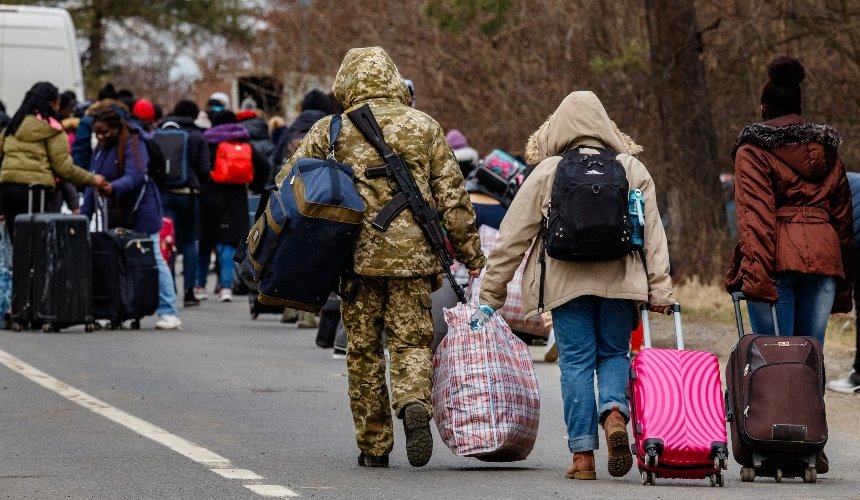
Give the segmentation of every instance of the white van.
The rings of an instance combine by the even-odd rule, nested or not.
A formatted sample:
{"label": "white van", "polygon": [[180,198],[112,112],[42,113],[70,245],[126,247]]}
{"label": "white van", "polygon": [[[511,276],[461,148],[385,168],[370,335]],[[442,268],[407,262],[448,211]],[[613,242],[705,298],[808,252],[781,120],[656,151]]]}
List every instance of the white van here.
{"label": "white van", "polygon": [[60,91],[73,90],[80,100],[84,100],[84,85],[74,26],[69,13],[64,9],[0,4],[0,96],[10,116],[19,108],[25,94],[33,84],[39,81],[48,81],[57,86]]}

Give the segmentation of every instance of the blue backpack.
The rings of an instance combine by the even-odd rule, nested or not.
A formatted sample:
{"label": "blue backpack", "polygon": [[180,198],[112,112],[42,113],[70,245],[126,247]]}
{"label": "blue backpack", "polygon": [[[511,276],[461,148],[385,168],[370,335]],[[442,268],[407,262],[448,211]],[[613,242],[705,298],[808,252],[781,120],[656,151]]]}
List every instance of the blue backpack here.
{"label": "blue backpack", "polygon": [[[328,159],[299,158],[280,188],[270,186],[261,199],[256,218],[247,238],[247,253],[251,264],[253,277],[259,284],[259,302],[265,305],[284,306],[311,312],[319,312],[331,293],[336,290],[342,273],[351,267],[354,246],[361,229],[365,205],[354,185],[354,175],[351,167],[334,160],[333,154],[341,123],[341,116],[337,115],[331,121]],[[239,251],[235,258],[243,257]]]}

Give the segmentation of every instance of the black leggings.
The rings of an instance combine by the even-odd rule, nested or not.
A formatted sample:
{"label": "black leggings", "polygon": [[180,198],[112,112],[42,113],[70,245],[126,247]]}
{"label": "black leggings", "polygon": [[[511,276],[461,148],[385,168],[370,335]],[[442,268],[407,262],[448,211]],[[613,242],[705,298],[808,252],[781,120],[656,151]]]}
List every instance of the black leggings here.
{"label": "black leggings", "polygon": [[44,212],[48,210],[49,201],[53,194],[53,189],[45,186],[33,186],[21,184],[4,183],[0,185],[0,213],[5,217],[7,229],[11,240],[14,243],[14,221],[17,216],[21,214]]}

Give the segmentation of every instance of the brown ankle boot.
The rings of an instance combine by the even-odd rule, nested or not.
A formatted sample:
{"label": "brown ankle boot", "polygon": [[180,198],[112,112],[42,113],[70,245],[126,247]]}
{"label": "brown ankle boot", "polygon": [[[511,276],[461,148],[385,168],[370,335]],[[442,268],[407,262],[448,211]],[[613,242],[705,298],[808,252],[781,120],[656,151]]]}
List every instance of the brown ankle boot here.
{"label": "brown ankle boot", "polygon": [[566,472],[566,477],[568,478],[584,480],[596,480],[595,463],[593,451],[588,451],[586,452],[582,452],[574,453],[572,457],[572,463]]}
{"label": "brown ankle boot", "polygon": [[625,420],[618,408],[613,408],[603,423],[608,449],[608,470],[611,476],[616,477],[622,477],[626,475],[632,467],[632,457]]}

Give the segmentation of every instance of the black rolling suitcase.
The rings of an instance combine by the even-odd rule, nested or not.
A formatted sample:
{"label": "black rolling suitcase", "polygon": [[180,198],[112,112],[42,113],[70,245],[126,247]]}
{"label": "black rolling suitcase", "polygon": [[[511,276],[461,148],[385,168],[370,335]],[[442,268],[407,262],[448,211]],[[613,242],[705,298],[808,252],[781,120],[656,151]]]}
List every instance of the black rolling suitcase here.
{"label": "black rolling suitcase", "polygon": [[136,329],[140,327],[140,318],[156,313],[159,297],[158,271],[154,254],[155,248],[150,236],[121,228],[92,234],[93,284],[93,315],[95,319],[109,320],[109,328],[119,327],[123,321],[132,320],[132,328]]}
{"label": "black rolling suitcase", "polygon": [[124,321],[131,320],[131,327],[137,330],[140,326],[140,319],[156,312],[159,300],[158,270],[154,251],[158,251],[149,235],[119,228],[102,231],[104,224],[103,210],[96,213],[96,227],[100,230],[91,234],[92,244],[93,318],[100,320],[108,320],[110,329],[120,327]]}
{"label": "black rolling suitcase", "polygon": [[15,221],[15,238],[13,249],[12,329],[16,331],[41,328],[45,332],[57,331],[70,326],[84,324],[86,331],[93,331],[90,241],[86,216],[38,213],[16,216]]}
{"label": "black rolling suitcase", "polygon": [[740,340],[730,355],[726,369],[726,401],[727,419],[730,423],[733,456],[742,467],[741,481],[753,481],[757,476],[774,477],[778,483],[784,477],[801,477],[805,483],[814,483],[817,479],[816,466],[818,455],[826,443],[828,435],[824,399],[824,369],[822,346],[815,338],[802,336],[780,337],[775,309],[771,307],[776,335],[744,335],[740,304],[744,297],[742,293],[732,294]]}

